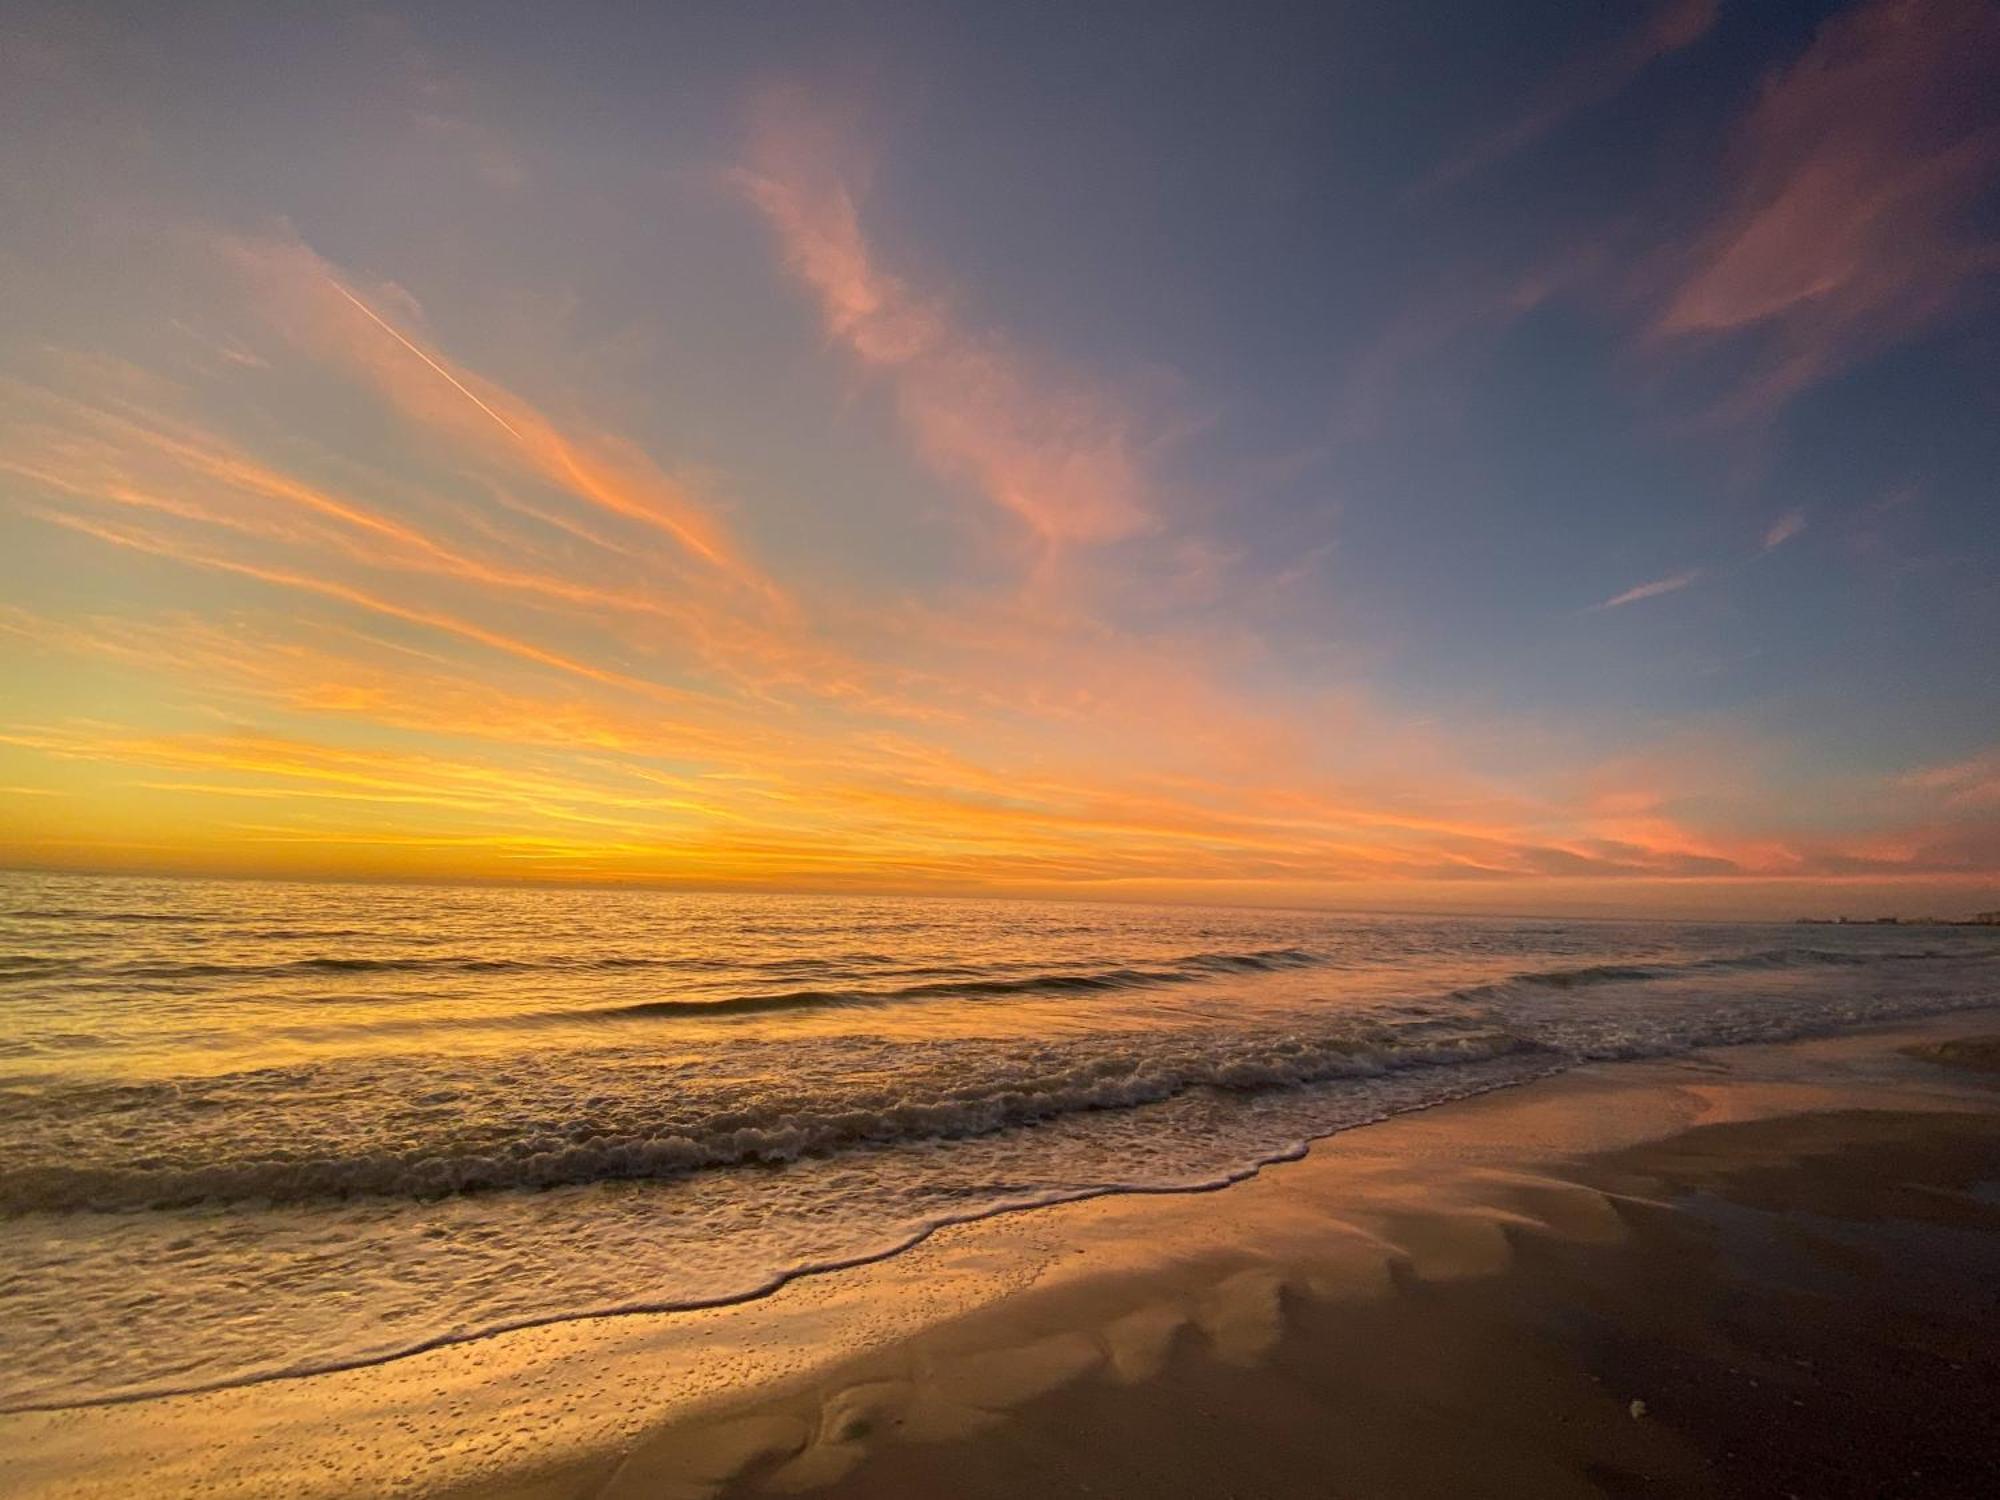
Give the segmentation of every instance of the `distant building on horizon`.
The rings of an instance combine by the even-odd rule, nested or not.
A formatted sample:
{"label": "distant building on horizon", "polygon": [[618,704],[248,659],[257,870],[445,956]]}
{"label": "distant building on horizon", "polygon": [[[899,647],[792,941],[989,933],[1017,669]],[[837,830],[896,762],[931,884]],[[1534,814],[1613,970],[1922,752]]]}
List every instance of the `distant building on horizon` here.
{"label": "distant building on horizon", "polygon": [[1915,918],[1903,918],[1895,916],[1880,916],[1873,918],[1842,916],[1831,917],[1804,916],[1793,919],[1796,925],[1907,925],[1911,926],[1968,925],[2000,926],[2000,909],[1976,913],[1963,919],[1951,919],[1934,916]]}

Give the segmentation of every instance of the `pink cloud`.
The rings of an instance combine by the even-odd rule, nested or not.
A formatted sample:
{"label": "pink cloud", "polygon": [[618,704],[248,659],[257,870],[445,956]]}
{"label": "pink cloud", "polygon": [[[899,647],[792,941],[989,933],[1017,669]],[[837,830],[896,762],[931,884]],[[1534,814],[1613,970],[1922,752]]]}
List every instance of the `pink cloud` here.
{"label": "pink cloud", "polygon": [[1766,531],[1762,541],[1763,550],[1770,551],[1797,537],[1805,530],[1807,524],[1802,511],[1795,509],[1777,518]]}
{"label": "pink cloud", "polygon": [[1708,33],[1717,18],[1720,0],[1665,0],[1637,27],[1608,43],[1576,55],[1553,76],[1529,111],[1504,128],[1476,142],[1440,166],[1419,184],[1415,192],[1420,195],[1444,189],[1535,144],[1578,112],[1618,94],[1656,60],[1690,46]]}
{"label": "pink cloud", "polygon": [[1937,797],[1945,807],[1958,810],[1989,808],[2000,809],[2000,749],[1956,763],[1922,769],[1899,779],[1902,786]]}
{"label": "pink cloud", "polygon": [[1958,302],[1974,278],[2000,266],[2000,254],[1960,221],[2000,169],[2000,131],[1984,104],[2000,86],[2000,10],[1981,0],[1872,0],[1827,22],[1801,59],[1772,77],[1740,131],[1727,204],[1689,252],[1653,331],[1658,339],[1677,340],[1750,333],[1766,340],[1761,360],[1739,403],[1766,411],[1839,367],[1925,327]]}
{"label": "pink cloud", "polygon": [[1592,611],[1608,610],[1681,590],[1696,582],[1702,575],[1702,570],[1697,568],[1641,584],[1609,598],[1591,607]]}
{"label": "pink cloud", "polygon": [[1138,534],[1153,525],[1133,416],[1116,396],[1018,351],[996,335],[967,329],[942,299],[920,293],[880,265],[862,229],[850,180],[835,163],[835,133],[793,95],[772,93],[761,102],[748,161],[733,180],[778,233],[789,270],[817,296],[828,333],[863,365],[890,383],[901,417],[927,462],[947,476],[967,480],[992,503],[1016,515],[1044,543],[1098,543]]}

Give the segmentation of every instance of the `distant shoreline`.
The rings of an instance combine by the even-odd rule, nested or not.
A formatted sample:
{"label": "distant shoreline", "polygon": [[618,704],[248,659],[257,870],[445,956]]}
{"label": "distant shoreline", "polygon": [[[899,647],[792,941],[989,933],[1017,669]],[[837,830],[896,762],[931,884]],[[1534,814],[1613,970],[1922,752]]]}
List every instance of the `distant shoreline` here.
{"label": "distant shoreline", "polygon": [[1967,918],[1949,918],[1937,917],[1909,918],[1893,916],[1882,916],[1867,918],[1802,916],[1792,919],[1795,925],[1855,927],[1897,926],[1902,927],[1979,927],[2000,928],[2000,911],[1980,913]]}

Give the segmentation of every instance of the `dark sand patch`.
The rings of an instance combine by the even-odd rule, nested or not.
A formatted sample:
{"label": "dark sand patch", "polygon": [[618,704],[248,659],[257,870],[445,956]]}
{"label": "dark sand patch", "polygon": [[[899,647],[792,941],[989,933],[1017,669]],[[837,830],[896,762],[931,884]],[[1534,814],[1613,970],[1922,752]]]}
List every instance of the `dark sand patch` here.
{"label": "dark sand patch", "polygon": [[1957,1038],[1916,1045],[1904,1049],[1907,1055],[1949,1066],[1984,1072],[2000,1072],[2000,1035]]}

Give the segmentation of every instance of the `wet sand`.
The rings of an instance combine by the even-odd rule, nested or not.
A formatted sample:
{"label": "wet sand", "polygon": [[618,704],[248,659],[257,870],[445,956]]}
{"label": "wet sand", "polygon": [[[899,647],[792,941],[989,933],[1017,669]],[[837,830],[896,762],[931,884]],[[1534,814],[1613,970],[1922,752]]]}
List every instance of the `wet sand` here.
{"label": "wet sand", "polygon": [[983,1496],[1950,1496],[2000,1493],[2000,1082],[1976,1064],[2000,1054],[1992,1012],[1892,1032],[1592,1068],[1333,1137],[1305,1158],[1215,1194],[1101,1199],[947,1230],[911,1252],[734,1308],[534,1329],[364,1369],[196,1396],[0,1419],[0,1491],[28,1495],[446,1494],[496,1497]]}
{"label": "wet sand", "polygon": [[[838,1479],[809,1492],[858,1500],[1070,1494],[1175,1497],[1565,1495],[1992,1496],[2000,1482],[2000,1207],[1969,1195],[2000,1180],[2000,1139],[1990,1118],[1854,1112],[1712,1127],[1595,1161],[1563,1183],[1512,1184],[1476,1211],[1497,1237],[1481,1251],[1466,1224],[1401,1222],[1386,1296],[1317,1296],[1308,1282],[1239,1283],[1228,1292],[1243,1304],[1206,1329],[1192,1318],[1134,1358],[1101,1302],[1076,1306],[1075,1323],[1098,1326],[1109,1354],[1101,1360],[1050,1332],[1026,1383],[1082,1372],[975,1433],[925,1441],[923,1383],[951,1363],[907,1350],[839,1372],[819,1406],[868,1450]],[[731,1497],[794,1489],[814,1457],[809,1440],[799,1457],[766,1459],[724,1490]],[[1593,1200],[1616,1219],[1590,1226]]]}

